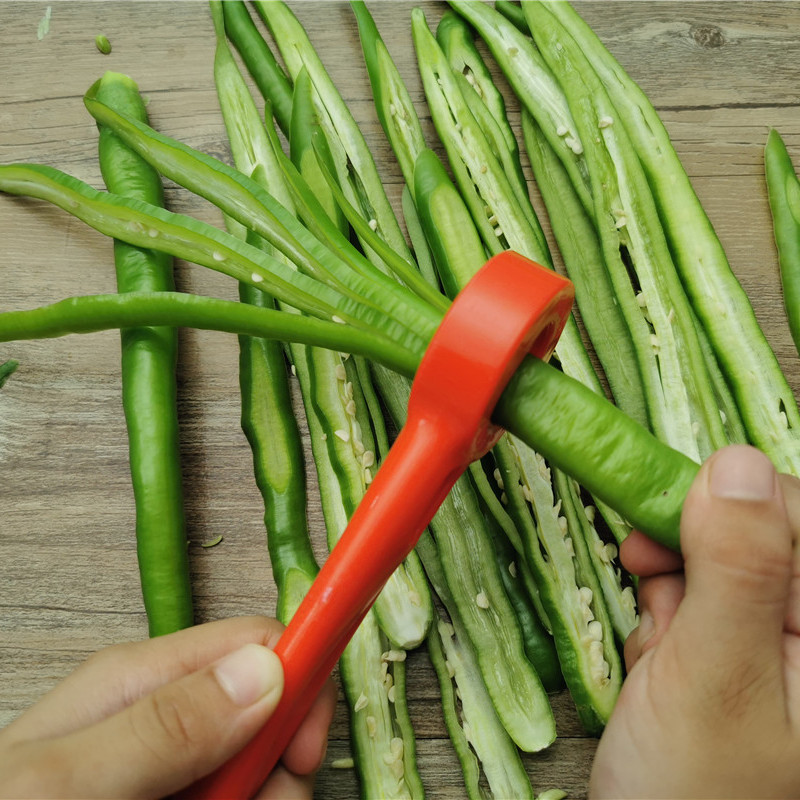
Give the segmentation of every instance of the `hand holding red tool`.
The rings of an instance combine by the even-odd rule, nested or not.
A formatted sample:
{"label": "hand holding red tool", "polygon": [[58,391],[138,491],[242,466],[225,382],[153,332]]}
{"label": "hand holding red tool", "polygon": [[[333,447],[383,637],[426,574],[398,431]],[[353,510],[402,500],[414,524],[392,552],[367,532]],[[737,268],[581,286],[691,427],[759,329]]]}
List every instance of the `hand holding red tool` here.
{"label": "hand holding red tool", "polygon": [[490,259],[459,294],[431,340],[413,382],[406,423],[343,534],[275,648],[284,666],[285,682],[282,698],[270,721],[240,753],[190,791],[197,800],[245,800],[255,794],[280,757],[337,662],[346,645],[389,576],[415,546],[421,534],[460,475],[495,444],[503,432],[489,419],[509,379],[527,354],[548,360],[568,318],[574,295],[572,284],[565,278],[509,251]]}

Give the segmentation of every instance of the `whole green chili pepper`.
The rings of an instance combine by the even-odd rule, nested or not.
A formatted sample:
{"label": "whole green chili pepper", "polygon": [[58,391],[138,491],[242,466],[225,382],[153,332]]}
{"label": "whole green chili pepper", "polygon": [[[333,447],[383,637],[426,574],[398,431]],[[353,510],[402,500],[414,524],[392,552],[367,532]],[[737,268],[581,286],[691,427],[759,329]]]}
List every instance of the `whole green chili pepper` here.
{"label": "whole green chili pepper", "polygon": [[366,335],[353,327],[265,308],[254,307],[237,302],[184,293],[163,292],[149,293],[132,292],[122,295],[94,295],[70,298],[31,310],[0,312],[0,341],[53,338],[75,333],[89,333],[112,329],[151,326],[191,327],[314,345],[341,352],[358,354],[379,362],[407,377],[413,377],[419,363],[420,354],[405,351],[376,331]]}
{"label": "whole green chili pepper", "polygon": [[800,185],[785,144],[777,130],[773,129],[769,134],[765,152],[766,178],[775,239],[778,251],[784,303],[791,332],[796,348],[800,353]]}
{"label": "whole green chili pepper", "polygon": [[[176,393],[177,331],[166,326],[121,330],[122,357],[122,393],[129,443],[129,460],[136,510],[136,539],[142,590],[151,636],[161,635],[189,626],[194,622],[182,492]],[[109,130],[100,126],[99,157],[102,174],[109,191],[157,205],[163,205],[163,192],[160,178],[150,165],[129,149]],[[115,239],[114,255],[119,292],[174,290],[171,258],[162,252],[136,247]],[[100,81],[98,95],[101,101],[147,123],[147,114],[136,84],[125,75],[107,72]]]}
{"label": "whole green chili pepper", "polygon": [[655,439],[648,431],[584,385],[540,361],[528,357],[512,377],[495,410],[494,419],[547,458],[549,462],[573,477],[585,488],[620,513],[629,524],[674,549],[679,549],[680,516],[683,502],[699,467],[694,461],[664,445],[654,445]]}

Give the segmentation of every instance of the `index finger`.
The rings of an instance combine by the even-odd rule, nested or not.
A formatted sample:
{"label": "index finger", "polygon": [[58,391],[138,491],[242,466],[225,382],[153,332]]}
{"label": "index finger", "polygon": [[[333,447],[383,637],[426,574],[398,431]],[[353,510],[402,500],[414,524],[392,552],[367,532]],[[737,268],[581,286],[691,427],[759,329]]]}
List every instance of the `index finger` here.
{"label": "index finger", "polygon": [[655,575],[676,572],[683,569],[683,559],[680,554],[650,539],[641,532],[634,530],[629,535],[622,543],[620,547],[620,560],[629,573],[643,577],[650,577]]}

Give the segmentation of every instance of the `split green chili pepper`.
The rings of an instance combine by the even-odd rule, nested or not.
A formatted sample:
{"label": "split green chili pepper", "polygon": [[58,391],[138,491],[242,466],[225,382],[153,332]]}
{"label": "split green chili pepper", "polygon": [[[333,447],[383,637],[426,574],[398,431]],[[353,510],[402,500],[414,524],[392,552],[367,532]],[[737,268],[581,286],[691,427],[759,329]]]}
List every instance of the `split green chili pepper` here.
{"label": "split green chili pepper", "polygon": [[784,302],[791,332],[796,348],[800,353],[800,185],[785,144],[778,131],[773,129],[769,134],[765,152],[766,177],[775,239],[778,250],[780,271],[783,290]]}
{"label": "split green chili pepper", "polygon": [[429,653],[440,685],[444,719],[463,772],[468,797],[472,800],[481,800],[485,795],[481,785],[481,770],[494,798],[533,798],[532,788],[516,747],[496,712],[489,692],[481,677],[478,655],[464,624],[443,568],[442,555],[433,537],[425,531],[417,547],[429,579],[447,612],[449,620],[438,614],[427,641]]}

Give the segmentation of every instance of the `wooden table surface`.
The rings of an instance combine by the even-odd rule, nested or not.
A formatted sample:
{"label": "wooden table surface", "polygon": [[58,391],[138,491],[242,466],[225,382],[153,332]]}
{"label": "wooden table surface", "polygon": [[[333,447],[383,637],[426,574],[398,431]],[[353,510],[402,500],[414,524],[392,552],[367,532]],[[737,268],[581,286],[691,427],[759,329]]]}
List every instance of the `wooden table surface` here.
{"label": "wooden table surface", "polygon": [[[0,721],[4,725],[94,651],[108,644],[147,636],[138,587],[125,431],[121,412],[118,334],[110,332],[81,337],[0,345],[0,361],[15,357],[21,366],[0,394]],[[800,394],[800,369],[784,319],[763,177],[763,148],[770,125],[782,130],[797,166],[800,162],[800,2],[608,2],[581,3],[578,8],[656,104],[795,391]],[[96,159],[96,128],[80,102],[85,89],[107,69],[127,72],[139,82],[155,127],[223,160],[229,155],[212,79],[213,34],[206,5],[194,2],[54,2],[48,34],[39,41],[36,29],[47,8],[44,3],[0,2],[0,163],[31,161],[52,164],[96,186],[102,185]],[[240,614],[273,613],[275,597],[264,537],[261,501],[252,479],[249,450],[239,427],[236,339],[222,334],[183,330],[179,385],[188,527],[198,622]],[[29,308],[71,295],[115,291],[110,242],[65,214],[41,203],[3,197],[0,201],[2,268],[1,310]],[[371,144],[393,200],[399,198],[400,178],[375,119],[353,19],[345,3],[300,2],[295,8]],[[423,775],[430,798],[463,798],[463,788],[436,703],[437,689],[424,653],[411,656],[409,687]],[[585,795],[594,741],[583,736],[567,697],[556,697],[560,738],[548,752],[525,758],[537,790],[560,786],[576,798]],[[410,3],[373,3],[376,19],[432,135],[414,63],[409,30]],[[319,798],[353,797],[358,793],[352,773],[329,768],[330,761],[347,753],[347,720],[340,703],[327,761],[318,781]],[[178,288],[233,298],[237,289],[229,279],[179,262]],[[219,224],[219,212],[180,189],[168,186],[168,207]],[[311,526],[321,550],[324,528],[317,502],[312,499]],[[101,56],[93,42],[99,32],[111,40],[113,53]],[[435,23],[444,5],[423,3]],[[220,534],[225,542],[209,550],[198,546]]]}

